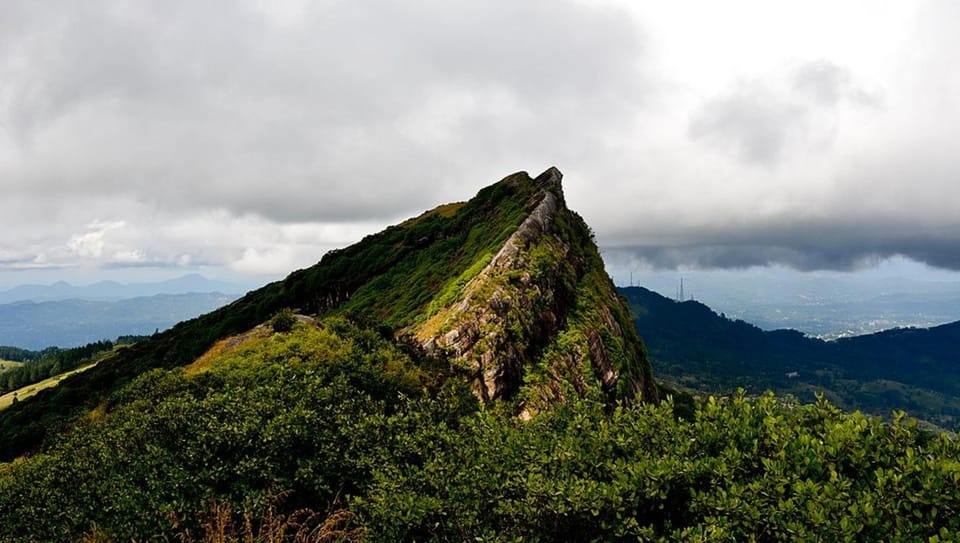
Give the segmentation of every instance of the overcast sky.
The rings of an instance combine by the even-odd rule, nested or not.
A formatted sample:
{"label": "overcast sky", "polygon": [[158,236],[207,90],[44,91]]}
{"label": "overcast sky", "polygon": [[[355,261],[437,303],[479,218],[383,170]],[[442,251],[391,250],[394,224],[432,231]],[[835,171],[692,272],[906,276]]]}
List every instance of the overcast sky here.
{"label": "overcast sky", "polygon": [[324,252],[444,202],[468,199],[482,187],[520,169],[535,174],[554,164],[563,171],[568,204],[588,220],[609,258],[624,269],[785,267],[806,270],[863,270],[897,254],[949,271],[960,267],[960,1],[631,1],[509,0],[459,1],[99,0],[69,1],[3,0],[0,29],[0,285],[27,282],[33,278],[135,275],[149,269],[178,274],[196,270],[272,278],[317,261]]}

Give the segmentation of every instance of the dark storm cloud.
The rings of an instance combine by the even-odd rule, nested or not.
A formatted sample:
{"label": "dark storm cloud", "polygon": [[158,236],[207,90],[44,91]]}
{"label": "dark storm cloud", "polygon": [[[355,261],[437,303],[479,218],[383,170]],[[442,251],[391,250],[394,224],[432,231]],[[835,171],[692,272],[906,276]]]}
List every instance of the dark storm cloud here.
{"label": "dark storm cloud", "polygon": [[900,243],[884,243],[881,247],[867,248],[858,246],[834,247],[815,245],[792,247],[782,247],[766,245],[735,245],[680,247],[641,247],[617,249],[657,269],[674,269],[685,267],[704,269],[742,269],[759,266],[784,265],[800,271],[830,270],[839,271],[854,271],[874,266],[880,261],[898,256],[902,256],[939,268],[951,270],[960,270],[960,259],[955,241],[908,240]]}
{"label": "dark storm cloud", "polygon": [[871,220],[849,215],[807,222],[785,219],[775,224],[759,224],[755,226],[732,226],[696,231],[681,231],[680,236],[692,241],[679,241],[670,245],[647,244],[637,245],[609,243],[607,248],[623,256],[629,256],[657,269],[675,269],[680,267],[738,269],[760,266],[783,265],[802,271],[825,270],[850,271],[873,266],[883,259],[902,256],[945,269],[960,270],[960,221],[954,220],[955,227],[922,228],[910,223],[893,220]]}
{"label": "dark storm cloud", "polygon": [[890,96],[865,89],[852,70],[827,60],[815,60],[737,84],[695,108],[686,133],[694,144],[732,158],[745,166],[738,169],[718,160],[716,170],[700,167],[703,178],[684,201],[673,203],[674,214],[659,213],[631,232],[614,229],[606,240],[611,249],[622,250],[655,267],[744,268],[754,266],[784,265],[801,270],[852,270],[872,266],[882,260],[900,255],[944,269],[960,270],[960,217],[955,204],[960,195],[960,163],[952,121],[958,120],[958,110],[947,97],[957,83],[934,75],[951,63],[939,52],[956,42],[955,33],[944,34],[912,61],[911,70],[896,74],[900,80],[887,82]]}
{"label": "dark storm cloud", "polygon": [[849,246],[826,246],[822,244],[780,246],[764,244],[750,245],[717,245],[678,247],[639,247],[617,248],[617,252],[631,256],[655,269],[675,269],[685,267],[701,269],[738,269],[782,265],[801,271],[830,270],[839,271],[852,271],[874,266],[880,261],[897,256],[904,256],[916,261],[945,269],[960,270],[960,260],[957,256],[957,242],[946,241],[932,243],[928,240],[905,240],[900,242],[886,242],[877,247]]}

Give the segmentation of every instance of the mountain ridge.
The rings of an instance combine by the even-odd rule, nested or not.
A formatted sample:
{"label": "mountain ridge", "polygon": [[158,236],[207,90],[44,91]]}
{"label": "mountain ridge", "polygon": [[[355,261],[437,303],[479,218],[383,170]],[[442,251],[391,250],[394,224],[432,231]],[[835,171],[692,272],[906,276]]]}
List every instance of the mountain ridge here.
{"label": "mountain ridge", "polygon": [[235,300],[238,296],[214,292],[210,293],[164,294],[109,300],[69,299],[64,300],[24,301],[0,305],[0,345],[10,345],[31,350],[40,350],[52,346],[67,348],[123,335],[146,335],[158,330],[164,330],[181,321],[213,310]]}
{"label": "mountain ridge", "polygon": [[62,280],[48,285],[40,284],[24,284],[0,291],[0,305],[27,301],[39,302],[75,299],[90,300],[112,300],[150,296],[162,294],[211,293],[240,294],[245,290],[242,286],[230,282],[210,279],[194,272],[180,277],[162,281],[131,283],[123,283],[108,280],[100,281],[87,285],[73,285]]}
{"label": "mountain ridge", "polygon": [[[607,273],[587,224],[524,172],[487,187],[463,205],[444,206],[373,235],[230,305],[128,347],[116,348],[86,372],[0,412],[0,454],[34,453],[0,467],[0,538],[5,541],[258,540],[287,541],[468,541],[947,540],[960,529],[958,441],[947,434],[936,435],[899,416],[889,423],[859,414],[846,415],[822,399],[805,407],[772,394],[691,400],[685,410],[674,397],[658,403],[645,349]],[[690,302],[678,305],[704,313],[708,308]]]}
{"label": "mountain ridge", "polygon": [[[585,371],[572,368],[588,358],[607,393],[616,387],[623,368],[607,350],[619,341],[618,349],[639,343],[639,338],[624,336],[624,330],[610,311],[591,322],[569,322],[564,315],[565,307],[578,298],[578,286],[592,266],[603,266],[597,253],[579,254],[573,246],[581,243],[592,246],[592,240],[581,239],[586,226],[578,216],[569,217],[562,191],[562,174],[553,166],[532,181],[542,193],[537,204],[499,250],[464,288],[462,298],[433,316],[416,331],[415,338],[428,353],[440,350],[453,353],[455,361],[470,371],[477,396],[486,401],[508,394],[519,383],[522,367],[550,357],[552,353],[536,353],[537,346],[559,334],[561,330],[583,327],[587,330],[575,348],[547,363],[566,366],[577,394],[585,394]],[[657,395],[651,373],[627,373],[621,396],[640,395],[655,402]],[[546,385],[550,390],[528,391],[524,399],[526,415],[564,397],[561,387]],[[524,339],[509,336],[510,327],[526,328]],[[644,360],[645,355],[640,349],[627,356]],[[607,345],[600,336],[599,328],[609,331]],[[615,297],[597,305],[620,303]],[[512,316],[518,316],[517,322],[507,322]]]}
{"label": "mountain ridge", "polygon": [[[473,337],[470,361],[442,348],[434,351],[474,384],[474,393],[484,401],[504,398],[518,412],[532,413],[549,407],[550,403],[584,395],[609,399],[639,397],[656,403],[657,391],[642,342],[630,324],[629,313],[605,271],[590,230],[579,216],[565,207],[559,170],[551,168],[536,178],[519,171],[485,188],[463,205],[445,205],[367,237],[353,245],[327,253],[316,265],[292,272],[288,277],[251,292],[222,308],[190,320],[124,350],[85,373],[67,378],[55,389],[40,394],[0,414],[0,441],[7,445],[2,452],[5,460],[39,447],[52,429],[62,427],[102,403],[112,392],[149,369],[181,367],[192,363],[220,339],[240,334],[264,322],[285,307],[307,315],[341,316],[396,337],[424,326],[427,311],[448,311],[464,301],[462,287],[483,270],[490,255],[511,253],[513,265],[500,270],[465,302],[490,318],[463,337]],[[548,221],[542,215],[521,227],[545,200],[555,200],[556,208]],[[444,339],[434,338],[433,344],[443,347]],[[529,295],[527,287],[544,295]]]}

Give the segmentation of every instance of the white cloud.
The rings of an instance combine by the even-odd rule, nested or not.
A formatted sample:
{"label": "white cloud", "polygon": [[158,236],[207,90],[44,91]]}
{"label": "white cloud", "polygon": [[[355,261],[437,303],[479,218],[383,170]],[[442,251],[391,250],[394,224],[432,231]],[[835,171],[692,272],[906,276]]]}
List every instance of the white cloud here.
{"label": "white cloud", "polygon": [[141,264],[147,262],[147,258],[145,252],[139,249],[131,249],[127,250],[121,250],[114,252],[111,261],[112,263],[129,265],[134,264]]}
{"label": "white cloud", "polygon": [[251,275],[264,275],[268,276],[287,273],[297,268],[297,256],[291,247],[277,247],[264,249],[247,248],[239,259],[229,264],[230,269],[238,272]]}
{"label": "white cloud", "polygon": [[74,254],[80,257],[90,257],[99,258],[102,254],[105,243],[103,239],[104,234],[101,230],[96,232],[90,232],[73,236],[67,245]]}

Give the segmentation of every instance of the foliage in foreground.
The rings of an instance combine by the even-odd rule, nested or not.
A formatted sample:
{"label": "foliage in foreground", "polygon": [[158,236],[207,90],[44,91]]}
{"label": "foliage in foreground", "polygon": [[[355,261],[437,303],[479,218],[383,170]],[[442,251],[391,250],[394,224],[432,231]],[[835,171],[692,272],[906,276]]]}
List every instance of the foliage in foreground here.
{"label": "foliage in foreground", "polygon": [[485,412],[470,418],[461,431],[449,437],[423,465],[390,465],[379,471],[366,501],[354,503],[374,532],[389,540],[462,540],[480,535],[484,540],[576,541],[638,539],[745,541],[755,540],[894,541],[954,534],[960,527],[960,467],[957,442],[942,435],[925,434],[911,421],[899,419],[891,425],[856,414],[846,416],[824,402],[798,408],[784,408],[771,394],[757,400],[736,397],[728,401],[711,401],[700,407],[696,421],[676,420],[669,405],[619,408],[610,414],[600,405],[579,403],[524,423]]}
{"label": "foliage in foreground", "polygon": [[338,510],[337,530],[374,541],[512,541],[669,540],[736,541],[821,540],[825,541],[930,540],[960,531],[960,446],[952,437],[920,431],[915,423],[900,416],[892,423],[842,413],[824,401],[801,407],[784,406],[772,396],[704,401],[692,420],[676,417],[671,403],[611,407],[592,400],[573,401],[523,423],[499,404],[480,412],[464,385],[413,351],[341,319],[325,319],[317,327],[302,325],[222,356],[210,370],[190,376],[178,369],[150,371],[114,395],[97,416],[43,453],[0,468],[0,541],[67,541],[93,532],[98,540],[169,539],[205,533],[216,519],[235,534],[264,534],[262,510],[288,520],[307,509],[324,518]]}

